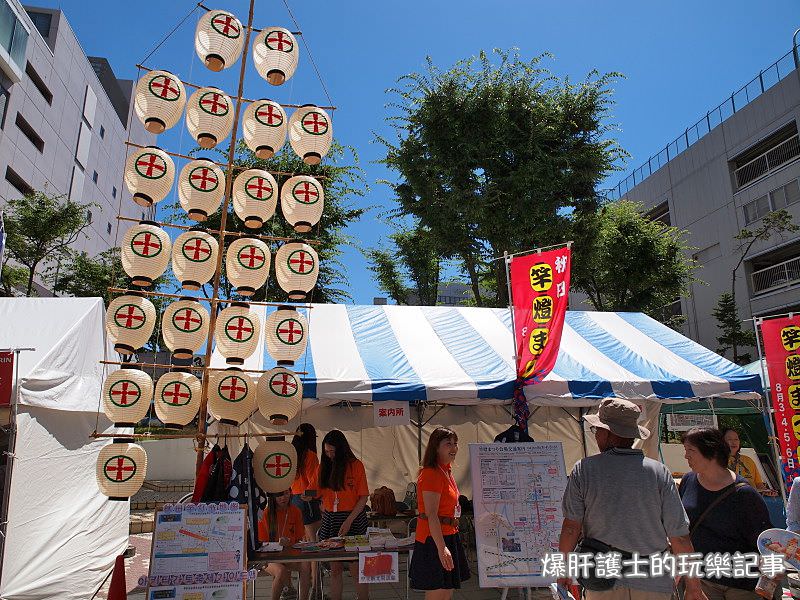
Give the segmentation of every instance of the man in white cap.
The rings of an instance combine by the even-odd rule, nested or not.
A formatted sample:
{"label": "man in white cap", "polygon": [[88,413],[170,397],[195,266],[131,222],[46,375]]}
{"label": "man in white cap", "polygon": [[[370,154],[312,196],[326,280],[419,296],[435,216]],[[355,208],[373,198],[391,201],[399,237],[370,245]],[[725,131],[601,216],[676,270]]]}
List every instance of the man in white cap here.
{"label": "man in white cap", "polygon": [[[622,399],[611,398],[601,401],[598,413],[584,417],[594,435],[601,453],[581,460],[576,464],[569,478],[562,503],[564,518],[559,543],[559,551],[565,553],[574,552],[579,539],[583,538],[580,552],[621,552],[623,560],[635,553],[647,560],[651,554],[664,554],[670,542],[672,554],[693,553],[689,530],[689,522],[670,472],[663,464],[644,456],[642,451],[631,448],[635,440],[649,438],[649,430],[637,424],[641,411],[636,404]],[[588,582],[595,590],[587,589],[587,600],[669,600],[673,591],[673,579],[670,575],[650,577],[646,567],[635,570],[645,573],[645,577],[624,577],[612,580]],[[707,600],[697,579],[685,579],[685,600]],[[559,583],[565,585],[568,580],[560,578]]]}

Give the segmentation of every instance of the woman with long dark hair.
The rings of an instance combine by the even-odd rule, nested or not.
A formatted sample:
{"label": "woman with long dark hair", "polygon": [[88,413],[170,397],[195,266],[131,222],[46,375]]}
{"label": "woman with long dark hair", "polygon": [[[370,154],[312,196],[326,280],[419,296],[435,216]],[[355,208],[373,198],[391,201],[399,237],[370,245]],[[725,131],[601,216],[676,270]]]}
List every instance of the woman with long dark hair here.
{"label": "woman with long dark hair", "polygon": [[[283,492],[275,493],[268,493],[268,506],[258,524],[259,541],[263,543],[272,542],[279,542],[284,548],[292,546],[301,540],[304,534],[302,516],[299,509],[290,503],[291,493],[288,489]],[[269,562],[265,568],[266,572],[273,575],[272,600],[280,600],[283,591],[286,598],[289,594],[291,579],[291,570],[300,571],[300,598],[304,600],[308,598],[311,577],[309,563],[275,563]]]}
{"label": "woman with long dark hair", "polygon": [[321,519],[320,502],[316,497],[315,485],[319,464],[317,453],[317,434],[315,428],[310,423],[302,423],[298,427],[292,442],[297,454],[297,470],[295,479],[291,486],[292,502],[301,512],[305,529],[305,539],[309,541],[316,541]]}
{"label": "woman with long dark hair", "polygon": [[426,600],[451,600],[454,589],[459,589],[463,581],[469,579],[470,572],[458,530],[461,512],[458,487],[452,474],[451,467],[458,451],[458,436],[453,430],[438,426],[431,435],[423,459],[423,463],[417,482],[419,516],[413,555],[409,572],[411,589],[424,590]]}
{"label": "woman with long dark hair", "polygon": [[[343,433],[338,430],[332,430],[323,437],[318,481],[319,491],[322,501],[322,522],[318,533],[321,540],[339,536],[366,535],[368,524],[365,508],[369,493],[365,469],[363,463],[355,457]],[[341,562],[332,562],[331,567],[331,584],[330,588],[332,600],[342,600],[342,578],[343,566]],[[368,585],[356,583],[358,600],[368,600],[369,596]],[[358,582],[358,562],[348,565],[354,582]]]}

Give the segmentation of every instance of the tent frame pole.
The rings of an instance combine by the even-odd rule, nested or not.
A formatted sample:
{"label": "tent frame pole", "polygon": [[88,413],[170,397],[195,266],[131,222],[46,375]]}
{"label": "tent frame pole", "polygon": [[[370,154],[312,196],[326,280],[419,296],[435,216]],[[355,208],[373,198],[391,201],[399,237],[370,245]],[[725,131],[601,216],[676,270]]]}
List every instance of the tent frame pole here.
{"label": "tent frame pole", "polygon": [[427,404],[423,401],[417,401],[416,406],[418,419],[416,421],[412,419],[412,424],[417,428],[418,434],[418,461],[421,466],[422,462],[422,429],[427,424],[446,407],[446,405],[437,403],[433,404],[435,410],[431,416],[427,420],[423,420],[424,416],[424,411]]}
{"label": "tent frame pole", "polygon": [[[773,419],[774,410],[772,407],[772,392],[771,387],[765,387],[762,408],[763,413],[769,426],[769,434],[778,476],[778,485],[785,508],[787,504],[786,488],[782,471],[782,463],[779,452]],[[766,383],[766,375],[764,365],[764,361],[761,348],[760,326],[764,319],[759,317],[754,319],[754,328],[756,339],[756,346],[759,358],[759,364],[762,375],[762,383]]]}

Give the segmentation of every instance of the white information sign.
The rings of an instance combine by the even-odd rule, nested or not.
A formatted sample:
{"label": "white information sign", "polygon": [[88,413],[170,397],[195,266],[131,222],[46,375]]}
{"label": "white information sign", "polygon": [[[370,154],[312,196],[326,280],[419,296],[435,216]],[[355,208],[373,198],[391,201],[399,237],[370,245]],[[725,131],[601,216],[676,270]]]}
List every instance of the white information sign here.
{"label": "white information sign", "polygon": [[542,556],[547,552],[557,551],[562,519],[561,503],[567,480],[562,444],[558,442],[536,442],[532,443],[515,443],[469,444],[470,456],[478,565],[480,587],[545,587],[555,580],[542,577]]}
{"label": "white information sign", "polygon": [[379,401],[373,403],[374,423],[376,427],[406,425],[410,425],[410,413],[409,402],[405,401]]}
{"label": "white information sign", "polygon": [[397,552],[370,552],[370,553],[359,553],[359,583],[384,583],[399,582],[399,557]]}

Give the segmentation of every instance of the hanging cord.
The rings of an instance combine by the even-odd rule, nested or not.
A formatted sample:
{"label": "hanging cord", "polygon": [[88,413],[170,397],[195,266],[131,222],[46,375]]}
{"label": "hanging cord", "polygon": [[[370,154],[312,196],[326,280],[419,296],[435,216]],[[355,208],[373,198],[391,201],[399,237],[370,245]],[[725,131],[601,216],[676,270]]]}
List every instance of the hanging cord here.
{"label": "hanging cord", "polygon": [[143,64],[172,36],[201,5],[201,2],[198,2],[172,30],[149,52],[146,57],[139,62],[139,64]]}
{"label": "hanging cord", "polygon": [[[309,57],[310,62],[315,72],[324,92],[330,106],[334,106],[334,104],[319,70],[315,62],[310,48],[303,35],[303,45]],[[287,0],[282,0],[285,7],[295,27],[299,31],[303,31],[290,8]]]}

